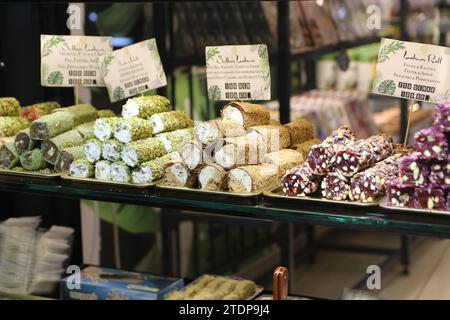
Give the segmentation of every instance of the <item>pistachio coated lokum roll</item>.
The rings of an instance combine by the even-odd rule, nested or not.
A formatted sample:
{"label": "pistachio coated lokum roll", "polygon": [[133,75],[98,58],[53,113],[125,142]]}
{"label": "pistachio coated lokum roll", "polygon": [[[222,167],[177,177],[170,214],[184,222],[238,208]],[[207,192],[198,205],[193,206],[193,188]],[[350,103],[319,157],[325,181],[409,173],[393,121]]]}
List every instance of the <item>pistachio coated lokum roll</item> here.
{"label": "pistachio coated lokum roll", "polygon": [[18,153],[15,148],[13,143],[6,143],[8,144],[1,145],[0,148],[0,165],[6,168],[11,168],[17,165],[19,162],[20,157]]}
{"label": "pistachio coated lokum roll", "polygon": [[166,164],[172,162],[177,162],[182,160],[178,152],[173,152],[163,156],[147,162],[143,163],[132,172],[132,177],[133,183],[149,183],[163,178],[164,174],[164,169]]}
{"label": "pistachio coated lokum roll", "polygon": [[414,187],[408,187],[403,185],[400,180],[395,179],[386,184],[386,190],[387,200],[390,206],[394,206],[401,207],[414,208]]}
{"label": "pistachio coated lokum roll", "polygon": [[181,129],[194,126],[194,124],[186,112],[182,111],[170,111],[168,112],[164,112],[152,115],[150,118],[153,128],[153,133],[155,134],[165,132],[169,132],[177,129]]}
{"label": "pistachio coated lokum roll", "polygon": [[446,138],[444,134],[435,127],[431,127],[422,129],[415,134],[414,139],[414,148],[418,153],[419,157],[426,160],[430,159],[441,160],[446,160],[448,152],[448,143]]}
{"label": "pistachio coated lokum roll", "polygon": [[81,135],[85,141],[89,139],[91,139],[95,137],[93,133],[93,128],[95,123],[93,120],[92,122],[88,122],[80,125],[75,128]]}
{"label": "pistachio coated lokum roll", "polygon": [[321,180],[321,176],[313,173],[307,164],[305,163],[288,171],[283,178],[283,192],[288,195],[293,196],[305,196],[313,193],[317,191],[320,185]]}
{"label": "pistachio coated lokum roll", "polygon": [[83,158],[82,159],[78,159],[72,162],[70,166],[69,171],[70,176],[72,176],[80,178],[93,178],[94,176],[94,165],[87,160]]}
{"label": "pistachio coated lokum roll", "polygon": [[203,190],[217,191],[224,190],[226,186],[227,181],[226,180],[226,175],[227,173],[224,168],[217,164],[214,163],[203,166],[198,175],[199,187]]}
{"label": "pistachio coated lokum roll", "polygon": [[47,164],[40,149],[33,149],[35,150],[28,151],[24,153],[20,156],[20,160],[21,166],[25,169],[29,171],[34,171],[47,168]]}
{"label": "pistachio coated lokum roll", "polygon": [[116,126],[119,122],[123,120],[122,118],[114,117],[111,117],[107,118],[100,118],[95,121],[93,129],[94,136],[101,141],[104,141],[113,138],[115,131]]}
{"label": "pistachio coated lokum roll", "polygon": [[74,128],[74,118],[72,114],[64,112],[55,112],[44,116],[32,122],[30,128],[30,135],[33,140],[45,140],[50,139],[60,134],[70,130]]}
{"label": "pistachio coated lokum roll", "polygon": [[9,116],[13,117],[15,116],[19,116],[20,108],[20,104],[18,100],[16,98],[12,97],[2,97],[4,98],[0,98],[0,117]]}
{"label": "pistachio coated lokum roll", "polygon": [[440,210],[446,210],[446,200],[445,195],[442,189],[434,188],[415,188],[414,197],[414,204],[415,208],[425,209]]}
{"label": "pistachio coated lokum roll", "polygon": [[114,111],[110,109],[101,109],[103,110],[98,110],[98,118],[109,118],[116,117],[116,115]]}
{"label": "pistachio coated lokum roll", "polygon": [[105,160],[101,160],[95,163],[95,178],[100,180],[104,180],[108,181],[111,180],[111,164],[109,161]]}
{"label": "pistachio coated lokum roll", "polygon": [[222,110],[222,119],[227,120],[233,121],[246,128],[256,126],[269,124],[270,120],[270,113],[268,109],[261,105],[243,102],[231,102],[225,106]]}
{"label": "pistachio coated lokum roll", "polygon": [[14,144],[18,153],[21,154],[27,151],[30,151],[39,146],[40,141],[35,140],[31,139],[30,133],[30,129],[28,128],[21,131],[16,135],[14,140]]}
{"label": "pistachio coated lokum roll", "polygon": [[162,156],[167,153],[165,148],[161,140],[157,138],[149,138],[141,140],[135,141],[123,146],[121,154],[122,159],[128,166],[134,167],[144,162],[149,161]]}
{"label": "pistachio coated lokum roll", "polygon": [[16,135],[17,133],[23,129],[28,128],[30,125],[29,121],[23,118],[19,117],[13,117],[3,116],[5,117],[0,117],[0,137],[7,137]]}
{"label": "pistachio coated lokum roll", "polygon": [[170,132],[158,134],[157,136],[163,143],[165,148],[168,153],[179,150],[181,146],[185,143],[194,139],[194,129],[191,127],[188,128],[180,129]]}
{"label": "pistachio coated lokum roll", "polygon": [[111,163],[110,172],[112,181],[121,182],[131,182],[131,173],[130,168],[122,161],[117,162]]}
{"label": "pistachio coated lokum roll", "polygon": [[260,164],[264,155],[264,148],[260,145],[256,139],[251,139],[247,136],[243,136],[241,137],[227,138],[220,142],[220,143],[215,149],[214,158],[216,163],[217,163],[226,169],[231,169],[237,166]]}
{"label": "pistachio coated lokum roll", "polygon": [[85,142],[84,147],[84,153],[86,158],[89,162],[94,163],[99,160],[101,159],[102,151],[102,143],[99,139],[94,138]]}
{"label": "pistachio coated lokum roll", "polygon": [[247,136],[249,140],[255,139],[259,145],[262,149],[263,154],[278,151],[286,148],[291,145],[289,132],[287,128],[282,126],[263,125],[261,126],[255,126],[248,129]]}
{"label": "pistachio coated lokum roll", "polygon": [[157,95],[152,96],[144,96],[136,97],[128,99],[126,103],[122,106],[122,116],[125,118],[137,117],[146,119],[157,113],[166,112],[170,110],[170,101],[165,97]]}
{"label": "pistachio coated lokum roll", "polygon": [[90,104],[79,104],[71,106],[62,108],[54,110],[53,113],[57,113],[61,112],[68,113],[73,116],[73,122],[74,126],[78,126],[84,123],[95,121],[98,117],[98,110]]}
{"label": "pistachio coated lokum roll", "polygon": [[85,157],[84,153],[84,149],[83,145],[78,145],[80,146],[69,147],[62,149],[59,153],[56,161],[54,167],[56,172],[68,172],[70,168],[71,163],[76,160],[81,159]]}
{"label": "pistachio coated lokum roll", "polygon": [[303,163],[304,161],[303,155],[299,152],[295,150],[289,149],[285,149],[275,152],[269,153],[264,156],[263,163],[266,163],[276,165],[278,169],[278,178],[283,177],[286,171]]}
{"label": "pistachio coated lokum roll", "polygon": [[259,165],[254,165],[238,167],[229,171],[227,179],[228,181],[228,187],[231,191],[238,192],[258,192],[263,191],[268,188],[275,185],[278,180],[278,170],[277,166],[269,164],[263,164]]}
{"label": "pistachio coated lokum roll", "polygon": [[84,141],[83,137],[77,129],[72,129],[55,137],[48,140],[44,140],[41,145],[41,149],[43,153],[44,157],[47,162],[51,164],[55,164],[58,155],[60,150],[67,147],[71,147],[75,146],[82,145]]}
{"label": "pistachio coated lokum roll", "polygon": [[228,121],[219,119],[215,119],[204,122],[199,123],[195,125],[195,136],[199,142],[204,145],[208,145],[220,139],[245,135],[246,131],[243,126],[233,121]]}
{"label": "pistachio coated lokum roll", "polygon": [[29,121],[32,122],[36,120],[45,115],[47,115],[54,111],[56,109],[61,108],[60,104],[57,102],[41,102],[43,103],[32,104],[34,105],[27,106],[21,109],[20,114],[21,117],[25,118]]}
{"label": "pistachio coated lokum roll", "polygon": [[121,142],[126,143],[134,141],[151,137],[153,133],[152,123],[148,120],[135,117],[135,118],[122,119],[116,126],[115,130],[114,137]]}
{"label": "pistachio coated lokum roll", "polygon": [[295,144],[291,146],[291,148],[300,152],[301,152],[305,160],[306,159],[307,159],[309,153],[312,147],[312,146],[321,144],[323,142],[319,139],[312,139],[310,140],[309,140],[299,144]]}
{"label": "pistachio coated lokum roll", "polygon": [[164,183],[167,185],[175,187],[186,187],[190,188],[195,184],[197,176],[197,172],[189,170],[187,166],[182,162],[172,162],[174,163],[169,163],[165,166],[165,170]]}
{"label": "pistachio coated lokum roll", "polygon": [[305,142],[314,138],[315,132],[314,126],[311,122],[303,118],[295,120],[283,126],[288,130],[290,138],[291,145],[299,144]]}
{"label": "pistachio coated lokum roll", "polygon": [[116,162],[120,160],[121,159],[121,155],[122,149],[124,144],[119,141],[115,139],[109,139],[111,140],[104,141],[102,147],[102,157],[107,160],[112,162]]}
{"label": "pistachio coated lokum roll", "polygon": [[254,282],[252,281],[247,280],[243,280],[238,282],[234,290],[228,295],[223,298],[223,300],[245,300],[249,298],[254,294],[256,290],[256,286]]}

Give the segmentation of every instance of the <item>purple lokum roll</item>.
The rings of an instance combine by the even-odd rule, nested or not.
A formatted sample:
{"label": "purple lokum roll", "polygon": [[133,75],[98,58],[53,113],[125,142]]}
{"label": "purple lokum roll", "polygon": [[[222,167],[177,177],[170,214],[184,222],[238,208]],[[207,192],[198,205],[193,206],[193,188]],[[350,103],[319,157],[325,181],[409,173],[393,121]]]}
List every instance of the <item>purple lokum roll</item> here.
{"label": "purple lokum roll", "polygon": [[321,183],[322,196],[328,199],[335,200],[345,200],[348,198],[350,191],[350,179],[337,172],[332,172],[327,174]]}
{"label": "purple lokum roll", "polygon": [[435,117],[434,124],[436,128],[443,132],[447,132],[450,131],[450,102],[444,102],[436,105],[435,110]]}
{"label": "purple lokum roll", "polygon": [[446,160],[447,158],[448,143],[446,138],[444,134],[435,127],[430,127],[421,130],[416,133],[414,137],[414,146],[415,150],[419,153],[419,157],[423,159],[427,159]]}
{"label": "purple lokum roll", "polygon": [[283,192],[288,195],[293,196],[304,196],[316,192],[320,184],[320,176],[313,174],[307,164],[303,164],[288,171],[283,178]]}
{"label": "purple lokum roll", "polygon": [[411,154],[403,157],[400,164],[399,171],[400,180],[403,185],[411,187],[416,187],[425,186],[428,184],[428,180],[429,170],[424,160],[420,159],[420,155],[416,152]]}
{"label": "purple lokum roll", "polygon": [[450,187],[450,156],[449,156],[447,161],[433,161],[430,166],[430,168],[429,181],[432,187],[439,187],[445,189],[449,189]]}
{"label": "purple lokum roll", "polygon": [[415,206],[416,208],[425,209],[442,210],[446,210],[446,201],[445,196],[443,190],[436,188],[415,188],[415,192],[414,196]]}
{"label": "purple lokum roll", "polygon": [[404,186],[398,179],[395,179],[386,185],[386,192],[387,196],[388,204],[392,206],[411,208],[415,207],[414,206],[414,188]]}

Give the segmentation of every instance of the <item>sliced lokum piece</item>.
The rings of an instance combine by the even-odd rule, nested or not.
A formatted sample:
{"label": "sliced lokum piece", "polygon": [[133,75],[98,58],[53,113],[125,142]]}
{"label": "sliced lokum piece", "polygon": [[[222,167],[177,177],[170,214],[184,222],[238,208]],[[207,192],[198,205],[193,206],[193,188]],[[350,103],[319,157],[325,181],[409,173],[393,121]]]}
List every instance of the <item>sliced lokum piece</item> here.
{"label": "sliced lokum piece", "polygon": [[292,149],[296,150],[302,153],[304,159],[307,159],[309,153],[312,147],[312,146],[321,144],[323,142],[319,139],[312,139],[305,142],[299,144],[295,144],[291,146],[291,150]]}
{"label": "sliced lokum piece", "polygon": [[251,139],[247,136],[240,136],[242,137],[227,138],[220,141],[214,149],[215,150],[214,157],[216,163],[217,163],[226,169],[231,169],[237,166],[260,164],[264,155],[264,148],[257,142],[259,140]]}
{"label": "sliced lokum piece", "polygon": [[144,162],[149,161],[162,156],[167,153],[165,148],[161,140],[157,138],[149,138],[135,141],[123,146],[121,154],[122,159],[128,166],[134,167]]}
{"label": "sliced lokum piece", "polygon": [[190,170],[195,170],[199,169],[203,164],[209,164],[213,162],[211,153],[214,148],[214,145],[210,145],[210,146],[203,149],[201,144],[194,141],[188,141],[179,148],[179,152],[183,162],[185,163]]}
{"label": "sliced lokum piece", "polygon": [[157,113],[166,112],[170,110],[170,101],[165,97],[157,95],[152,96],[144,96],[129,98],[122,108],[122,117],[127,118],[137,117],[146,119]]}
{"label": "sliced lokum piece", "polygon": [[28,121],[32,122],[36,120],[45,115],[47,115],[54,111],[56,109],[61,108],[60,104],[57,102],[42,102],[44,103],[39,103],[28,106],[22,108],[20,112],[20,116],[27,119]]}
{"label": "sliced lokum piece", "polygon": [[43,152],[43,155],[46,161],[51,164],[55,164],[58,155],[60,150],[67,147],[71,147],[81,145],[84,143],[84,138],[77,129],[73,129],[59,135],[53,138],[42,141],[41,148]]}
{"label": "sliced lokum piece", "polygon": [[84,123],[95,121],[98,117],[98,110],[90,104],[79,104],[71,106],[57,109],[56,109],[51,113],[61,113],[59,112],[67,113],[71,115],[73,119],[73,123],[74,127],[80,125]]}
{"label": "sliced lokum piece", "polygon": [[303,155],[299,152],[295,150],[289,149],[284,149],[282,150],[266,154],[262,162],[265,163],[276,165],[278,169],[278,178],[282,178],[286,172],[286,171],[303,163],[304,161]]}
{"label": "sliced lokum piece", "polygon": [[101,109],[103,110],[98,110],[98,118],[109,118],[116,117],[116,115],[114,111],[110,109]]}
{"label": "sliced lokum piece", "polygon": [[7,117],[12,117],[19,116],[20,108],[20,104],[18,100],[16,98],[12,97],[4,97],[0,98],[0,117],[9,116]]}
{"label": "sliced lokum piece", "polygon": [[70,168],[71,163],[76,160],[81,159],[85,156],[84,153],[84,149],[83,145],[78,145],[80,146],[69,147],[62,149],[59,153],[56,161],[54,167],[56,172],[68,172]]}
{"label": "sliced lokum piece", "polygon": [[157,180],[163,178],[164,174],[164,168],[167,163],[180,161],[182,160],[180,154],[177,152],[172,152],[161,157],[150,161],[145,162],[135,169],[134,169],[132,173],[132,177],[133,183],[150,183]]}
{"label": "sliced lokum piece", "polygon": [[224,190],[226,186],[226,176],[227,172],[218,164],[213,163],[208,165],[203,166],[199,173],[198,177],[199,185],[200,189],[204,190],[217,191]]}
{"label": "sliced lokum piece", "polygon": [[255,126],[248,129],[247,136],[249,140],[255,140],[262,149],[263,154],[278,151],[287,148],[291,145],[289,132],[287,128],[288,127],[269,125],[264,125],[260,126]]}
{"label": "sliced lokum piece", "polygon": [[437,104],[435,107],[435,117],[434,124],[439,130],[443,132],[447,132],[450,131],[450,102],[444,102]]}
{"label": "sliced lokum piece", "polygon": [[16,135],[18,132],[24,129],[29,127],[30,125],[29,121],[27,119],[19,117],[15,117],[3,116],[5,117],[0,117],[0,137],[7,137]]}
{"label": "sliced lokum piece", "polygon": [[398,179],[394,179],[386,185],[386,192],[388,204],[392,206],[411,208],[415,207],[414,206],[414,188],[405,186]]}
{"label": "sliced lokum piece", "polygon": [[94,165],[85,159],[83,158],[84,159],[79,159],[72,162],[70,166],[69,172],[70,176],[72,176],[80,178],[92,178],[94,175]]}
{"label": "sliced lokum piece", "polygon": [[425,186],[428,184],[428,180],[429,172],[428,167],[425,161],[420,159],[420,155],[416,152],[409,155],[403,156],[399,168],[399,174],[400,180],[403,185],[411,187],[418,186]]}
{"label": "sliced lokum piece", "polygon": [[20,160],[21,166],[25,169],[29,171],[34,171],[47,168],[47,164],[40,149],[33,149],[35,150],[28,151],[24,153],[20,156]]}
{"label": "sliced lokum piece", "polygon": [[195,136],[199,142],[204,145],[208,145],[220,139],[245,135],[246,131],[243,126],[233,121],[216,119],[203,122],[199,123],[195,125]]}
{"label": "sliced lokum piece", "polygon": [[322,196],[328,199],[335,200],[341,200],[339,201],[345,200],[348,198],[350,191],[350,183],[349,178],[345,177],[345,176],[338,172],[329,172],[323,179],[321,183],[321,190]]}
{"label": "sliced lokum piece", "polygon": [[122,149],[124,144],[121,142],[115,139],[111,139],[103,142],[102,147],[102,158],[112,162],[116,162],[120,160],[121,159],[121,155]]}
{"label": "sliced lokum piece", "polygon": [[193,126],[194,124],[186,112],[182,111],[171,111],[167,112],[157,113],[150,117],[150,121],[153,127],[153,131],[155,134],[164,132],[168,132]]}
{"label": "sliced lokum piece", "polygon": [[111,180],[111,164],[109,161],[105,160],[101,160],[95,163],[95,178],[101,180],[107,180],[107,181]]}
{"label": "sliced lokum piece", "polygon": [[449,156],[447,161],[434,161],[430,164],[430,168],[429,181],[432,187],[436,187],[445,189],[449,189],[450,187],[450,156]]}
{"label": "sliced lokum piece", "polygon": [[165,167],[165,176],[164,180],[165,184],[175,187],[186,187],[190,188],[194,185],[197,179],[198,173],[197,171],[192,171],[182,162],[174,162],[172,163],[168,163]]}
{"label": "sliced lokum piece", "polygon": [[278,170],[277,166],[269,164],[262,164],[258,165],[253,165],[238,167],[231,170],[228,174],[227,179],[228,183],[228,187],[231,191],[238,192],[260,192],[274,186],[278,181]]}
{"label": "sliced lokum piece", "polygon": [[111,163],[111,168],[110,166],[111,172],[111,180],[117,182],[131,182],[132,178],[131,173],[131,171],[127,164],[122,161],[117,162]]}
{"label": "sliced lokum piece", "polygon": [[115,130],[114,137],[121,142],[126,143],[134,141],[151,137],[153,133],[153,128],[151,122],[148,120],[135,117],[135,118],[122,119],[119,123],[116,124]]}
{"label": "sliced lokum piece", "polygon": [[422,129],[415,134],[414,139],[414,148],[418,153],[420,158],[427,159],[446,160],[448,152],[448,143],[446,138],[444,134],[435,127],[431,127]]}
{"label": "sliced lokum piece", "polygon": [[157,136],[163,143],[167,153],[179,150],[181,146],[185,143],[194,139],[194,129],[191,127],[188,128],[180,129],[170,132],[158,134]]}
{"label": "sliced lokum piece", "polygon": [[6,168],[11,168],[15,166],[19,163],[20,157],[20,156],[16,150],[13,143],[6,143],[8,144],[1,145],[0,148],[0,165]]}
{"label": "sliced lokum piece", "polygon": [[269,124],[270,120],[270,113],[268,109],[261,105],[243,102],[230,102],[221,110],[222,119],[236,122],[238,124],[246,128],[254,126],[265,125]]}
{"label": "sliced lokum piece", "polygon": [[102,151],[102,143],[99,139],[93,138],[85,142],[84,147],[84,153],[86,158],[89,162],[94,163],[99,160],[101,159]]}
{"label": "sliced lokum piece", "polygon": [[283,192],[288,195],[293,196],[303,196],[311,194],[317,191],[320,185],[320,176],[312,173],[308,165],[307,164],[303,164],[290,170],[289,170],[283,178]]}
{"label": "sliced lokum piece", "polygon": [[288,130],[290,137],[291,146],[298,144],[303,143],[314,138],[315,133],[315,129],[313,124],[309,120],[301,118],[284,125]]}
{"label": "sliced lokum piece", "polygon": [[418,208],[425,209],[442,210],[446,210],[446,201],[444,193],[441,189],[435,188],[415,188],[414,198],[415,202],[415,207]]}
{"label": "sliced lokum piece", "polygon": [[116,125],[123,120],[122,118],[114,117],[110,117],[108,118],[100,118],[96,120],[93,129],[94,136],[101,141],[104,141],[113,138],[115,131]]}
{"label": "sliced lokum piece", "polygon": [[14,142],[14,146],[15,146],[18,153],[21,154],[27,151],[30,151],[39,146],[40,141],[34,140],[31,139],[30,133],[30,129],[28,128],[19,132],[15,137]]}
{"label": "sliced lokum piece", "polygon": [[74,118],[71,113],[63,112],[54,112],[44,116],[32,122],[30,128],[30,135],[33,140],[45,140],[50,139],[60,134],[70,130],[74,128]]}
{"label": "sliced lokum piece", "polygon": [[315,174],[323,175],[329,172],[333,164],[335,155],[335,146],[324,143],[312,146],[308,155],[307,162],[311,171]]}

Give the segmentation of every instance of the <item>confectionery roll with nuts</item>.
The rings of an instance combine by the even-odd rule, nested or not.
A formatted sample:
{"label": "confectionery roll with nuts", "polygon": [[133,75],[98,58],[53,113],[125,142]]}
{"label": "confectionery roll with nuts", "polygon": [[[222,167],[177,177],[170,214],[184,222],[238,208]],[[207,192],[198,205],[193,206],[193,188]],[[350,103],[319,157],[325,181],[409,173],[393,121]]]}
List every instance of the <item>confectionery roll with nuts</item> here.
{"label": "confectionery roll with nuts", "polygon": [[70,114],[73,120],[73,126],[75,127],[80,125],[84,123],[95,121],[98,117],[98,110],[90,104],[79,104],[68,107],[66,107],[53,110],[53,114],[62,112],[68,114]]}
{"label": "confectionery roll with nuts", "polygon": [[204,190],[215,191],[220,191],[225,189],[226,185],[226,175],[227,173],[225,169],[217,164],[214,163],[203,166],[198,175],[198,180],[200,189]]}
{"label": "confectionery roll with nuts", "polygon": [[22,167],[26,170],[30,171],[34,171],[47,168],[47,164],[40,149],[33,149],[35,150],[28,151],[20,155],[20,163]]}
{"label": "confectionery roll with nuts", "polygon": [[123,120],[122,118],[114,117],[109,117],[107,118],[100,118],[95,121],[93,129],[94,136],[101,141],[104,141],[113,138],[115,131],[116,125]]}
{"label": "confectionery roll with nuts", "polygon": [[3,97],[1,98],[0,99],[0,117],[6,117],[4,116],[10,117],[14,117],[19,116],[20,108],[20,104],[18,100],[16,98],[12,97]]}
{"label": "confectionery roll with nuts", "polygon": [[309,140],[299,144],[295,144],[291,146],[291,148],[298,151],[302,153],[304,159],[307,159],[308,155],[311,150],[312,146],[321,144],[323,142],[319,139],[313,139]]}
{"label": "confectionery roll with nuts", "polygon": [[24,129],[29,127],[30,125],[29,121],[27,119],[19,117],[15,117],[3,116],[5,117],[0,117],[0,137],[8,137],[16,135],[18,132]]}
{"label": "confectionery roll with nuts", "polygon": [[450,102],[443,102],[438,104],[437,104],[435,108],[435,115],[434,126],[436,126],[440,131],[445,132],[449,132],[450,130]]}
{"label": "confectionery roll with nuts", "polygon": [[426,186],[428,183],[429,170],[427,165],[424,160],[420,159],[420,155],[416,152],[413,153],[402,158],[400,163],[399,170],[400,182],[405,186],[413,187],[418,186]]}
{"label": "confectionery roll with nuts", "polygon": [[109,161],[105,160],[101,160],[95,163],[95,177],[96,179],[108,181],[111,180],[111,164]]}
{"label": "confectionery roll with nuts", "polygon": [[386,190],[387,200],[390,206],[394,206],[410,208],[414,208],[414,188],[405,186],[404,186],[399,179],[395,179],[386,185]]}
{"label": "confectionery roll with nuts", "polygon": [[241,137],[227,138],[219,142],[215,148],[214,159],[216,163],[220,165],[225,169],[231,169],[237,166],[260,164],[264,155],[264,148],[262,148],[257,139],[251,139],[247,136],[243,136]]}
{"label": "confectionery roll with nuts", "polygon": [[321,190],[322,196],[328,199],[333,200],[347,200],[350,192],[350,179],[338,172],[329,172],[323,179],[321,183]]}
{"label": "confectionery roll with nuts", "polygon": [[161,140],[165,147],[167,154],[174,151],[178,151],[183,144],[194,139],[194,129],[191,127],[188,128],[180,129],[170,132],[158,134],[156,137]]}
{"label": "confectionery roll with nuts", "polygon": [[261,105],[243,102],[231,102],[224,107],[221,112],[222,114],[222,119],[232,121],[246,128],[262,125],[268,125],[270,121],[270,113],[268,109]]}
{"label": "confectionery roll with nuts", "polygon": [[212,156],[212,152],[214,151],[215,145],[213,144],[208,146],[203,149],[201,144],[197,142],[193,141],[189,141],[183,144],[179,150],[179,152],[183,162],[185,163],[190,170],[195,170],[199,169],[203,165],[213,163]]}
{"label": "confectionery roll with nuts", "polygon": [[85,159],[79,159],[74,161],[73,161],[70,166],[69,171],[70,176],[72,176],[80,178],[90,178],[94,177],[94,165]]}
{"label": "confectionery roll with nuts", "polygon": [[448,153],[448,143],[446,138],[444,134],[435,127],[431,127],[420,130],[416,133],[414,137],[414,148],[418,153],[419,157],[423,159],[427,159],[446,160]]}
{"label": "confectionery roll with nuts", "polygon": [[246,131],[243,126],[237,123],[237,122],[218,119],[216,119],[203,122],[199,123],[195,125],[195,136],[199,142],[204,145],[208,145],[220,139],[245,135]]}
{"label": "confectionery roll with nuts", "polygon": [[309,164],[303,164],[290,170],[289,170],[283,178],[283,192],[288,195],[293,196],[304,196],[309,195],[317,191],[320,185],[321,177],[318,175],[312,173],[308,165]]}
{"label": "confectionery roll with nuts", "polygon": [[58,155],[60,150],[67,147],[71,147],[75,146],[82,145],[84,141],[84,139],[80,132],[76,129],[72,129],[53,138],[46,140],[42,141],[41,147],[43,154],[44,158],[47,162],[51,164],[55,164]]}
{"label": "confectionery roll with nuts", "polygon": [[177,129],[181,129],[194,126],[194,124],[186,112],[182,111],[171,111],[169,112],[164,112],[155,114],[150,117],[150,121],[153,127],[154,134],[165,132],[169,132]]}
{"label": "confectionery roll with nuts", "polygon": [[146,183],[150,183],[158,180],[164,177],[164,169],[167,163],[174,162],[178,162],[182,160],[178,152],[173,152],[163,156],[147,162],[143,163],[132,171],[132,179],[133,183],[140,183],[138,184]]}
{"label": "confectionery roll with nuts", "polygon": [[11,141],[10,143],[4,144],[0,146],[0,162],[1,166],[2,166],[9,169],[15,166],[19,163],[20,157],[20,156],[16,150],[13,143]]}
{"label": "confectionery roll with nuts", "polygon": [[265,190],[271,187],[275,186],[278,180],[278,170],[277,166],[269,164],[263,164],[259,165],[253,165],[238,167],[233,169],[229,171],[227,178],[228,182],[228,187],[231,191],[236,192],[260,192]]}
{"label": "confectionery roll with nuts", "polygon": [[86,158],[88,162],[94,163],[99,160],[101,159],[102,153],[102,142],[99,140],[95,138],[91,139],[89,139],[84,145],[84,153]]}
{"label": "confectionery roll with nuts", "polygon": [[44,116],[32,122],[30,128],[30,135],[33,140],[47,140],[57,136],[58,135],[74,128],[74,118],[72,114],[67,112],[54,112]]}
{"label": "confectionery roll with nuts", "polygon": [[103,110],[98,110],[98,118],[109,118],[116,117],[116,115],[114,111],[110,109],[101,109]]}
{"label": "confectionery roll with nuts", "polygon": [[263,154],[278,151],[287,148],[291,145],[289,132],[287,128],[288,127],[269,125],[265,125],[261,126],[255,126],[248,129],[247,136],[249,140],[256,140],[258,144],[262,150]]}
{"label": "confectionery roll with nuts", "polygon": [[131,182],[132,178],[130,169],[127,164],[122,161],[117,162],[111,163],[110,172],[111,176],[111,180],[117,182]]}
{"label": "confectionery roll with nuts", "polygon": [[303,118],[301,118],[293,121],[283,126],[288,129],[291,145],[301,144],[309,140],[314,139],[315,131],[314,126],[311,122]]}
{"label": "confectionery roll with nuts", "polygon": [[30,151],[40,146],[40,141],[31,139],[30,133],[30,129],[28,128],[23,130],[18,133],[17,134],[14,139],[14,145],[18,153],[21,154],[27,151]]}
{"label": "confectionery roll with nuts", "polygon": [[21,117],[25,118],[30,122],[32,122],[36,120],[45,115],[47,115],[54,111],[56,109],[61,108],[60,104],[57,102],[42,102],[44,103],[39,103],[28,106],[25,107],[21,109],[20,114]]}
{"label": "confectionery roll with nuts", "polygon": [[449,154],[447,161],[433,161],[430,166],[429,183],[434,187],[439,187],[445,189],[449,189],[450,187],[450,156]]}
{"label": "confectionery roll with nuts", "polygon": [[439,210],[446,210],[446,199],[443,190],[435,188],[415,188],[414,197],[414,204],[416,208],[426,209]]}
{"label": "confectionery roll with nuts", "polygon": [[164,184],[175,187],[186,187],[190,188],[195,184],[197,177],[197,172],[189,170],[189,168],[182,162],[175,162],[169,163],[165,166],[165,171]]}
{"label": "confectionery roll with nuts", "polygon": [[121,156],[122,150],[124,144],[121,142],[115,139],[111,139],[103,142],[102,147],[102,158],[112,162],[116,162],[121,160]]}
{"label": "confectionery roll with nuts", "polygon": [[114,135],[116,139],[123,143],[127,143],[129,142],[147,138],[151,137],[153,133],[153,128],[151,122],[148,120],[135,117],[136,118],[129,118],[120,120],[116,125]]}
{"label": "confectionery roll with nuts", "polygon": [[80,146],[69,147],[62,149],[59,153],[56,161],[54,167],[56,172],[68,172],[70,168],[71,163],[76,160],[81,159],[85,156],[84,153],[84,148],[81,144]]}
{"label": "confectionery roll with nuts", "polygon": [[135,97],[128,99],[126,103],[122,106],[122,117],[127,118],[137,117],[147,119],[153,115],[157,113],[166,112],[170,110],[170,101],[165,97],[157,95],[151,96],[143,96]]}
{"label": "confectionery roll with nuts", "polygon": [[135,141],[123,146],[121,154],[122,159],[128,166],[134,167],[144,162],[149,161],[162,156],[166,154],[166,150],[161,140],[157,138],[149,138],[141,140]]}
{"label": "confectionery roll with nuts", "polygon": [[278,178],[282,178],[286,172],[286,171],[303,163],[304,161],[303,155],[299,152],[295,150],[289,149],[284,149],[276,152],[269,153],[264,156],[263,163],[266,163],[276,165],[278,169]]}

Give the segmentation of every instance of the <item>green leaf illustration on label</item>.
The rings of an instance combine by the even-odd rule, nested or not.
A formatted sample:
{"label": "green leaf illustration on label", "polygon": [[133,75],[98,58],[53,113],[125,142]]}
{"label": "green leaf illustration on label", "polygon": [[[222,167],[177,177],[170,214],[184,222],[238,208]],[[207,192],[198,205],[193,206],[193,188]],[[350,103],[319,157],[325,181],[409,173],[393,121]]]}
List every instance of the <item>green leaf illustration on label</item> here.
{"label": "green leaf illustration on label", "polygon": [[124,91],[122,87],[118,86],[119,87],[115,87],[113,91],[113,98],[115,101],[124,99],[125,95]]}
{"label": "green leaf illustration on label", "polygon": [[268,53],[267,55],[267,46],[265,45],[259,45],[258,50],[258,54],[260,58],[262,58],[267,57]]}
{"label": "green leaf illustration on label", "polygon": [[108,54],[102,61],[100,66],[100,70],[103,76],[106,77],[108,74],[109,70],[109,66],[113,60],[114,58],[115,57],[111,54]]}
{"label": "green leaf illustration on label", "polygon": [[206,53],[206,62],[207,62],[213,58],[215,58],[213,57],[219,53],[219,51],[217,47],[211,47],[213,48],[209,48]]}
{"label": "green leaf illustration on label", "polygon": [[208,96],[209,100],[213,101],[218,100],[221,98],[221,93],[220,88],[216,85],[212,85],[214,86],[209,87],[208,92]]}
{"label": "green leaf illustration on label", "polygon": [[45,42],[42,47],[41,56],[42,57],[48,56],[48,55],[52,53],[52,49],[65,41],[61,36],[53,36]]}
{"label": "green leaf illustration on label", "polygon": [[48,84],[55,85],[61,85],[63,82],[63,78],[64,80],[62,73],[59,71],[54,71],[50,73],[47,79]]}
{"label": "green leaf illustration on label", "polygon": [[380,49],[378,60],[378,63],[382,63],[390,59],[389,55],[390,55],[401,49],[405,49],[404,42],[400,41],[394,41],[384,46]]}
{"label": "green leaf illustration on label", "polygon": [[395,92],[396,86],[394,81],[392,80],[385,80],[381,82],[378,88],[378,92],[381,94],[388,95],[393,95]]}

